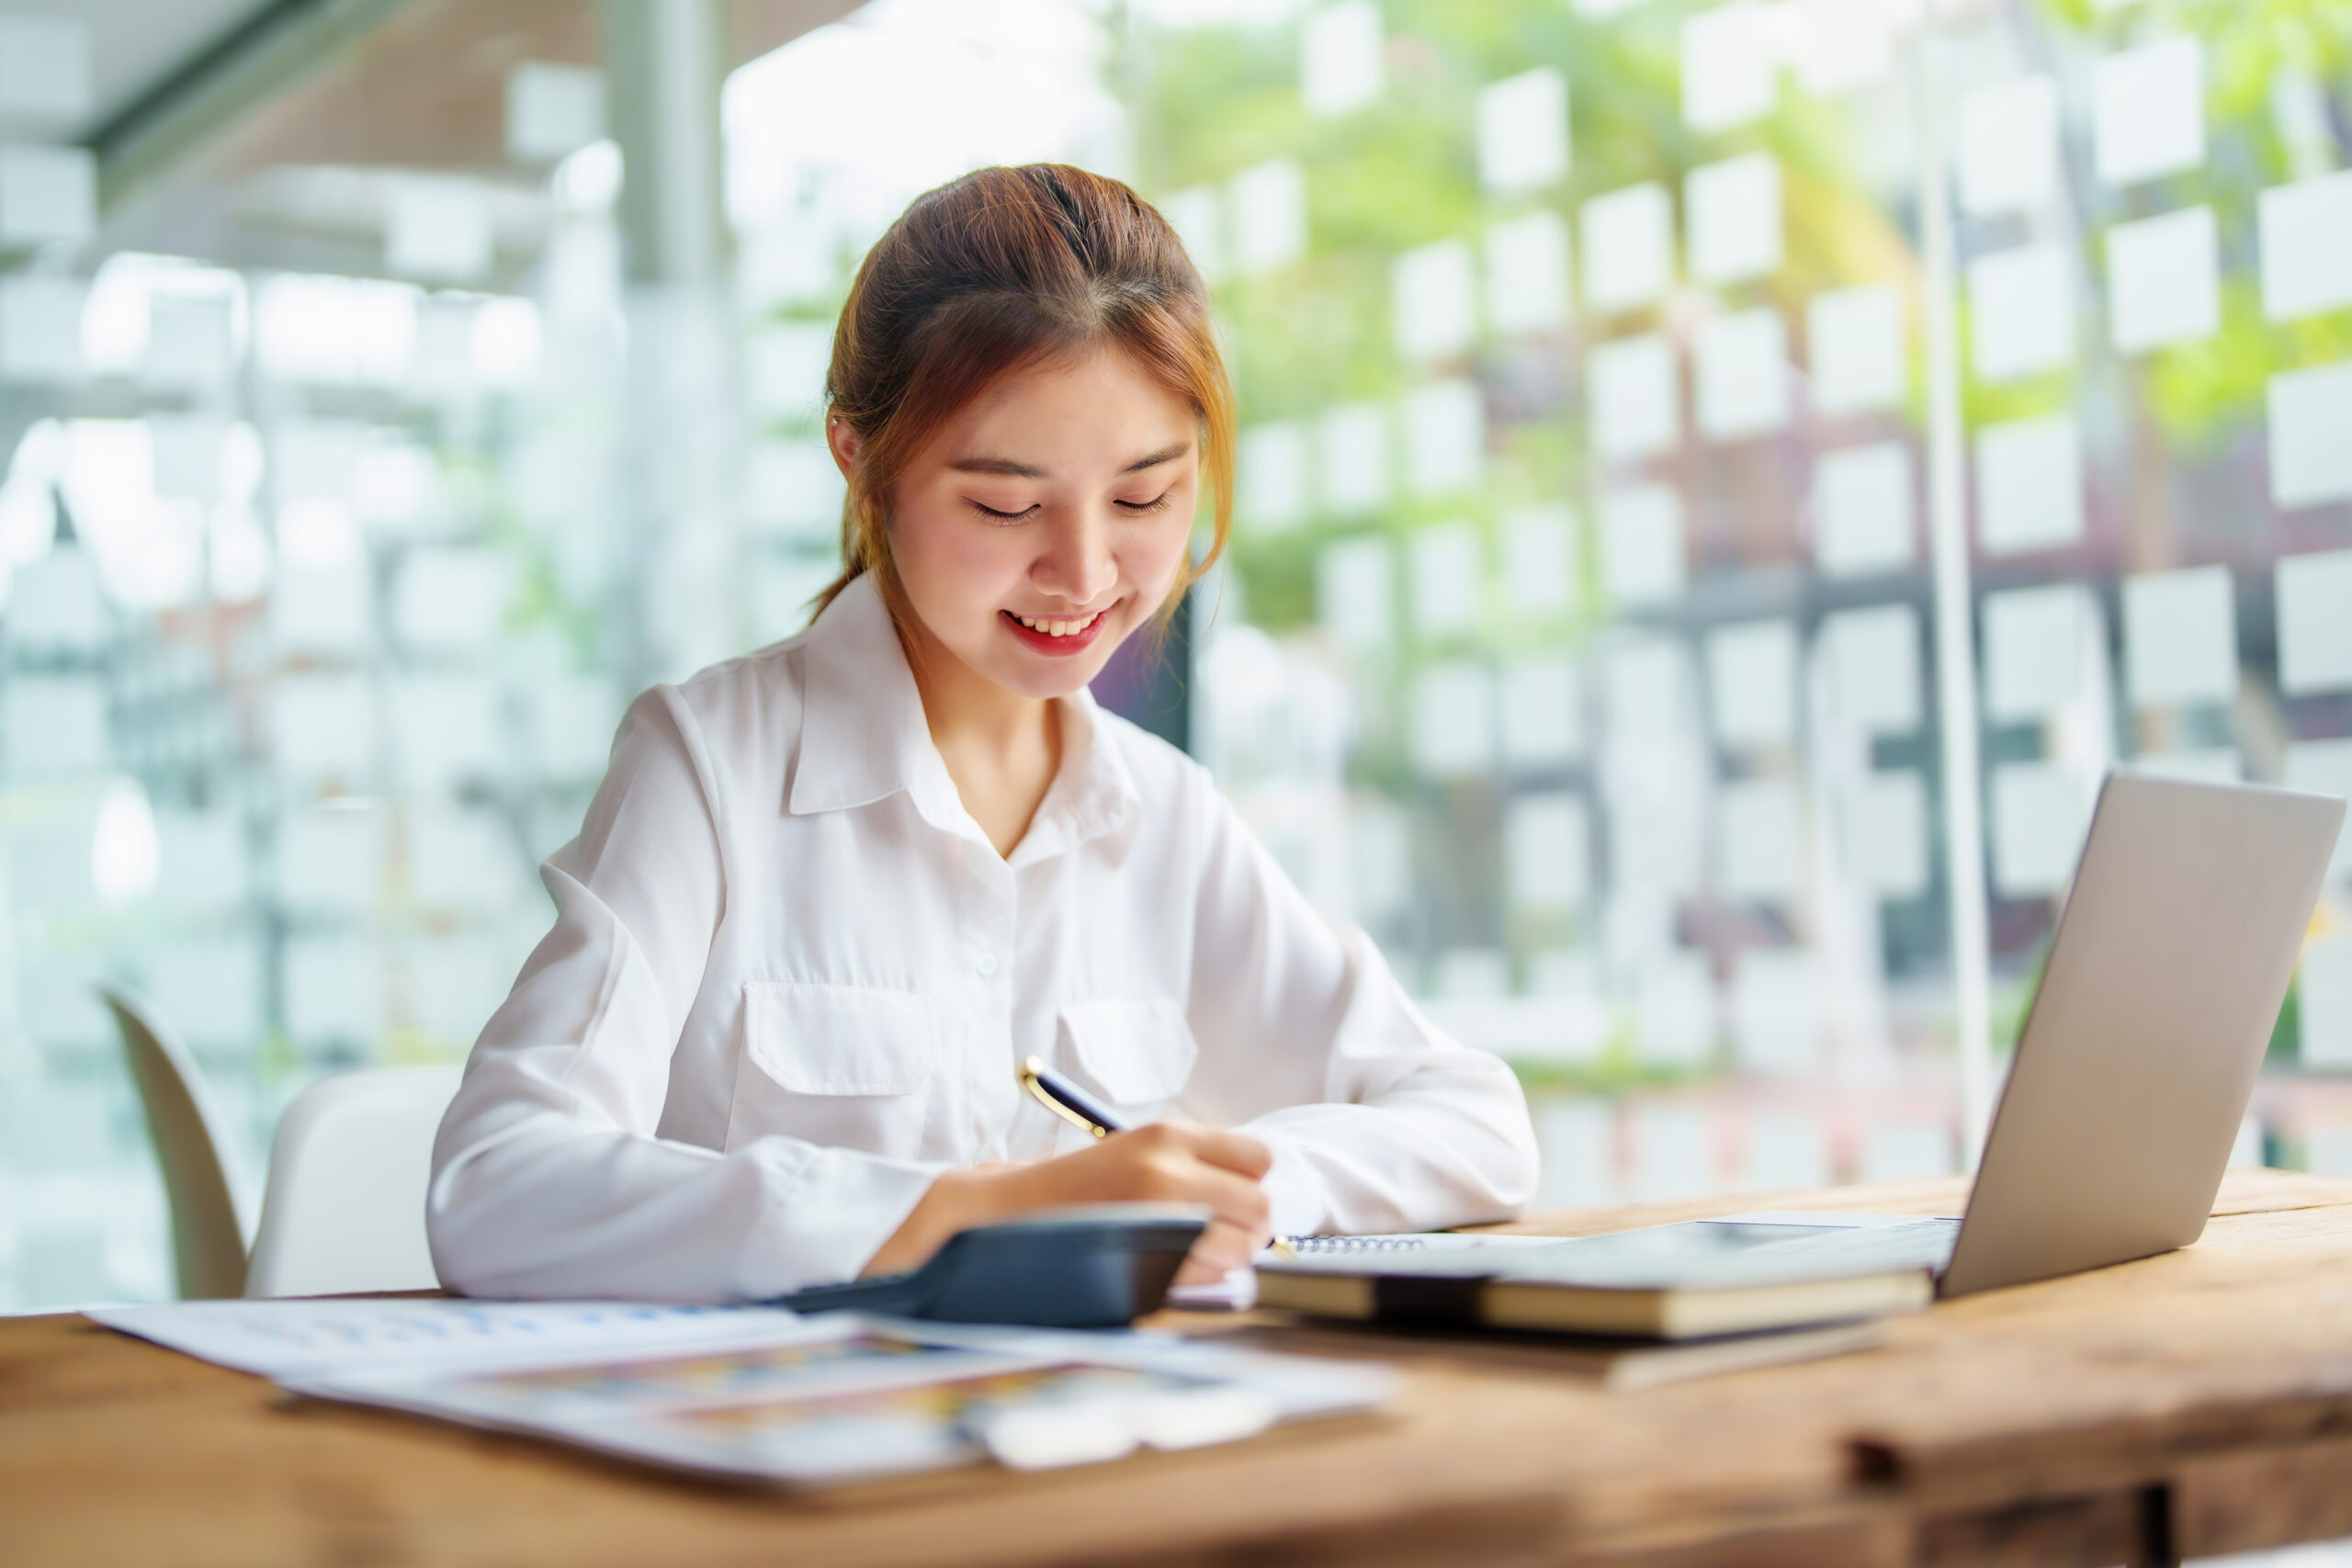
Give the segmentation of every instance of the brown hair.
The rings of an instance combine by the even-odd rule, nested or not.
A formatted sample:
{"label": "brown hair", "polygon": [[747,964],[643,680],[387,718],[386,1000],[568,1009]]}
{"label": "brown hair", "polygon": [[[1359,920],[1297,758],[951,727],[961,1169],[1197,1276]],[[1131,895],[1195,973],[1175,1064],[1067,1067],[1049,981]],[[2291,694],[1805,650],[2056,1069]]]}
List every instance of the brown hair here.
{"label": "brown hair", "polygon": [[1235,417],[1230,382],[1216,344],[1205,287],[1170,223],[1125,184],[1068,165],[981,168],[918,197],[865,255],[840,316],[826,386],[827,418],[842,420],[862,440],[861,456],[843,506],[843,571],[815,601],[818,615],[858,575],[871,572],[886,604],[903,626],[911,615],[888,553],[887,500],[891,486],[953,417],[1001,376],[1102,343],[1115,344],[1199,414],[1203,483],[1213,498],[1214,542],[1203,558],[1186,569],[1162,607],[1164,615],[1223,550],[1231,527]]}

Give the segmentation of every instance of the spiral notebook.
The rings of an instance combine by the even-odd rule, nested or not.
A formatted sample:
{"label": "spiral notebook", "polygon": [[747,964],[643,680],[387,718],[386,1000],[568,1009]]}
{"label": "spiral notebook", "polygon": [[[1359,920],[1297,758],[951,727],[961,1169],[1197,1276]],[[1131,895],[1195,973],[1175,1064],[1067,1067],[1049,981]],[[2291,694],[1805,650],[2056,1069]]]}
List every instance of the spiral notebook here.
{"label": "spiral notebook", "polygon": [[[1257,1264],[1276,1264],[1303,1258],[1451,1251],[1475,1248],[1505,1249],[1557,1244],[1561,1237],[1443,1233],[1398,1233],[1395,1234],[1283,1237],[1257,1256]],[[1245,1312],[1259,1303],[1257,1276],[1251,1268],[1232,1269],[1222,1280],[1170,1288],[1166,1303],[1175,1309],[1211,1312]]]}

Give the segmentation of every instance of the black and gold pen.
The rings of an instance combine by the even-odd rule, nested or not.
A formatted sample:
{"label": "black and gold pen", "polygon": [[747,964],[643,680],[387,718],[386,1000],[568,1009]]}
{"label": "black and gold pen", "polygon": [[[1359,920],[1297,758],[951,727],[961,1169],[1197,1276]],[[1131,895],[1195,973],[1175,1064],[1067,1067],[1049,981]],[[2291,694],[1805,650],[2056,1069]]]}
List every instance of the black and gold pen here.
{"label": "black and gold pen", "polygon": [[1030,1055],[1023,1062],[1018,1075],[1023,1087],[1046,1108],[1099,1139],[1128,1129],[1124,1122],[1046,1066],[1040,1057]]}

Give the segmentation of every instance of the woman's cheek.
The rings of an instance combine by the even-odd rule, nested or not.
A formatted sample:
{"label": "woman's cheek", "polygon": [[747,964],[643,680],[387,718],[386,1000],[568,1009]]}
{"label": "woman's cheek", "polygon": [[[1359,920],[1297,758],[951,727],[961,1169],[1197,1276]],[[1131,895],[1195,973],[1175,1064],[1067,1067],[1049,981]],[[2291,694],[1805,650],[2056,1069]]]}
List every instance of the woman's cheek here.
{"label": "woman's cheek", "polygon": [[1156,604],[1170,589],[1182,568],[1192,530],[1190,509],[1172,509],[1161,526],[1150,536],[1141,558],[1132,562],[1127,573],[1130,580],[1149,590],[1148,596]]}
{"label": "woman's cheek", "polygon": [[898,543],[903,577],[922,579],[934,598],[942,602],[956,601],[967,609],[985,601],[992,615],[1009,569],[1003,558],[1008,554],[1003,531],[953,525],[962,519],[943,518],[926,510],[902,516]]}

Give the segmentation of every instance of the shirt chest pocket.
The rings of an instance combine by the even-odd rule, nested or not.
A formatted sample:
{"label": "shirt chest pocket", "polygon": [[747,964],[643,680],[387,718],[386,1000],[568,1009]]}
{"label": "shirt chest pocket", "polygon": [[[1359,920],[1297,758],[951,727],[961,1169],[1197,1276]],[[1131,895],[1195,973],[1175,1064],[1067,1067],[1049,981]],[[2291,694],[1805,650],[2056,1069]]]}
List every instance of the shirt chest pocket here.
{"label": "shirt chest pocket", "polygon": [[1077,1081],[1133,1120],[1148,1120],[1182,1091],[1191,1076],[1199,1051],[1181,1007],[1168,998],[1089,1000],[1064,1004],[1058,1015],[1063,1063]]}
{"label": "shirt chest pocket", "polygon": [[775,1133],[866,1152],[911,1157],[919,1155],[939,1047],[931,1005],[917,994],[875,987],[814,983],[753,981],[744,985],[744,1052],[728,1138],[729,1147]]}

